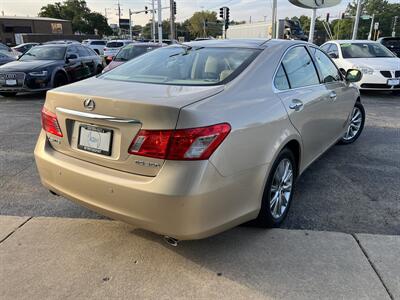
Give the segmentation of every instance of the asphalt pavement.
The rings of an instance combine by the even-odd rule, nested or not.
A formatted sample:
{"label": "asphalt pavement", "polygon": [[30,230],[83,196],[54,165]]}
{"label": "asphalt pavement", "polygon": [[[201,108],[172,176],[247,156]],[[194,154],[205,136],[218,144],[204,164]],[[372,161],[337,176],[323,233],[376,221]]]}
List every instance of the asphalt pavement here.
{"label": "asphalt pavement", "polygon": [[[384,93],[368,93],[361,96],[367,112],[367,119],[364,132],[356,143],[346,146],[334,146],[309,168],[298,181],[297,188],[290,212],[282,228],[343,232],[400,235],[400,96]],[[37,95],[23,95],[12,98],[0,98],[0,214],[18,216],[38,216],[84,218],[104,218],[63,198],[54,196],[41,186],[33,159],[33,150],[40,128],[40,111],[43,104],[44,94]]]}

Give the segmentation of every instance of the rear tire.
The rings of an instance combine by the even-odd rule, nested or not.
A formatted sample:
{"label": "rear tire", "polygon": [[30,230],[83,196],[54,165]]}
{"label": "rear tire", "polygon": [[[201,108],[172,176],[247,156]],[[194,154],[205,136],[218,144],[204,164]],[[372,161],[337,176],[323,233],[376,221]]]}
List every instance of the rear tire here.
{"label": "rear tire", "polygon": [[285,147],[279,154],[271,168],[265,187],[262,199],[261,207],[258,218],[249,223],[252,225],[265,228],[279,227],[286,217],[293,197],[295,186],[295,182],[298,170],[297,169],[297,163],[292,151]]}
{"label": "rear tire", "polygon": [[339,144],[344,145],[350,144],[356,141],[361,134],[363,130],[365,122],[366,114],[365,115],[365,110],[361,102],[357,101],[353,109],[351,117],[351,121],[348,127],[346,132],[339,142]]}
{"label": "rear tire", "polygon": [[16,96],[17,93],[15,92],[0,92],[0,95],[4,97],[12,97]]}
{"label": "rear tire", "polygon": [[68,80],[65,75],[61,73],[57,73],[54,78],[53,88],[54,86],[54,88],[62,86],[67,84],[68,82]]}

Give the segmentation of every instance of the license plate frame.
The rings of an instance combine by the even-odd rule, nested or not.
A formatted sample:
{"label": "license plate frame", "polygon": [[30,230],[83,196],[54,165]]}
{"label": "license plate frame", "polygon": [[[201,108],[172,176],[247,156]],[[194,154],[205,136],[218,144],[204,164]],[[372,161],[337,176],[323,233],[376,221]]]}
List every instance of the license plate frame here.
{"label": "license plate frame", "polygon": [[5,85],[8,86],[16,86],[18,84],[17,79],[6,79],[5,81]]}
{"label": "license plate frame", "polygon": [[395,86],[400,85],[400,78],[392,78],[387,80],[387,85],[390,86]]}
{"label": "license plate frame", "polygon": [[79,127],[79,131],[77,148],[81,150],[89,152],[106,156],[111,156],[112,152],[113,130],[93,125],[81,124]]}

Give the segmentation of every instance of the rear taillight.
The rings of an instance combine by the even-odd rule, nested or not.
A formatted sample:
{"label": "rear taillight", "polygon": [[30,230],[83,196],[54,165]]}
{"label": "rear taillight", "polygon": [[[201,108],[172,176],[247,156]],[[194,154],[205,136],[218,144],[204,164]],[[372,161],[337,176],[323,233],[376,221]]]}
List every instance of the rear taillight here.
{"label": "rear taillight", "polygon": [[63,137],[56,115],[50,111],[48,111],[44,106],[41,113],[42,127],[42,128],[47,132],[55,135],[61,137]]}
{"label": "rear taillight", "polygon": [[129,153],[137,155],[163,159],[176,160],[204,160],[209,158],[222,142],[229,133],[231,129],[230,124],[224,123],[206,127],[172,130],[141,130],[134,139],[129,149]]}

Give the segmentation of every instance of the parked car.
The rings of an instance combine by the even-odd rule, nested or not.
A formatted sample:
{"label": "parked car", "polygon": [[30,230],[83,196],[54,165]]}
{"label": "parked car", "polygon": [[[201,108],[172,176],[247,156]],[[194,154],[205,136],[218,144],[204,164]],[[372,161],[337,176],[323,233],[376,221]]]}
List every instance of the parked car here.
{"label": "parked car", "polygon": [[22,44],[21,44],[12,48],[14,51],[18,52],[18,54],[19,56],[23,54],[33,47],[39,45],[39,43],[24,43]]}
{"label": "parked car", "polygon": [[400,58],[396,57],[394,54],[381,44],[377,42],[368,40],[338,40],[334,41],[330,41],[322,45],[321,48],[329,54],[334,60],[338,67],[345,71],[352,68],[359,69],[363,74],[362,80],[357,85],[360,89],[367,90],[379,90],[396,91],[400,90]]}
{"label": "parked car", "polygon": [[354,142],[362,133],[365,117],[358,90],[352,83],[360,79],[361,71],[349,69],[344,77],[331,59],[315,45],[300,41],[270,40],[212,40],[169,46],[147,53],[95,78],[49,91],[42,112],[42,129],[35,150],[35,158],[41,181],[51,192],[73,200],[110,217],[132,223],[139,227],[177,239],[198,239],[212,235],[247,221],[262,227],[278,227],[285,218],[292,200],[297,179],[311,163],[337,142],[348,144]]}
{"label": "parked car", "polygon": [[97,40],[90,39],[82,41],[82,44],[92,49],[99,55],[103,55],[104,53],[104,48],[106,45],[107,41],[103,40]]}
{"label": "parked car", "polygon": [[106,64],[109,64],[121,48],[133,42],[132,40],[110,40],[112,41],[108,41],[105,48],[104,49],[104,54]]}
{"label": "parked car", "polygon": [[400,37],[382,37],[378,39],[378,42],[385,46],[387,48],[391,51],[397,56],[400,57]]}
{"label": "parked car", "polygon": [[145,53],[149,52],[160,47],[163,46],[157,43],[132,43],[127,45],[120,49],[120,50],[110,63],[103,69],[103,73],[109,71],[122,64],[123,64],[128,61]]}
{"label": "parked car", "polygon": [[33,47],[16,61],[0,66],[0,95],[5,96],[13,96],[20,92],[34,92],[47,90],[92,76],[101,73],[102,69],[102,62],[100,57],[90,48],[77,44],[52,44]]}
{"label": "parked car", "polygon": [[43,43],[44,45],[49,44],[80,44],[80,42],[76,40],[54,40],[50,41]]}
{"label": "parked car", "polygon": [[0,65],[4,65],[5,64],[16,60],[17,59],[13,56],[10,56],[0,52]]}
{"label": "parked car", "polygon": [[18,58],[18,52],[15,51],[11,48],[4,44],[0,43],[0,53],[1,53],[5,55],[10,56],[14,58]]}

